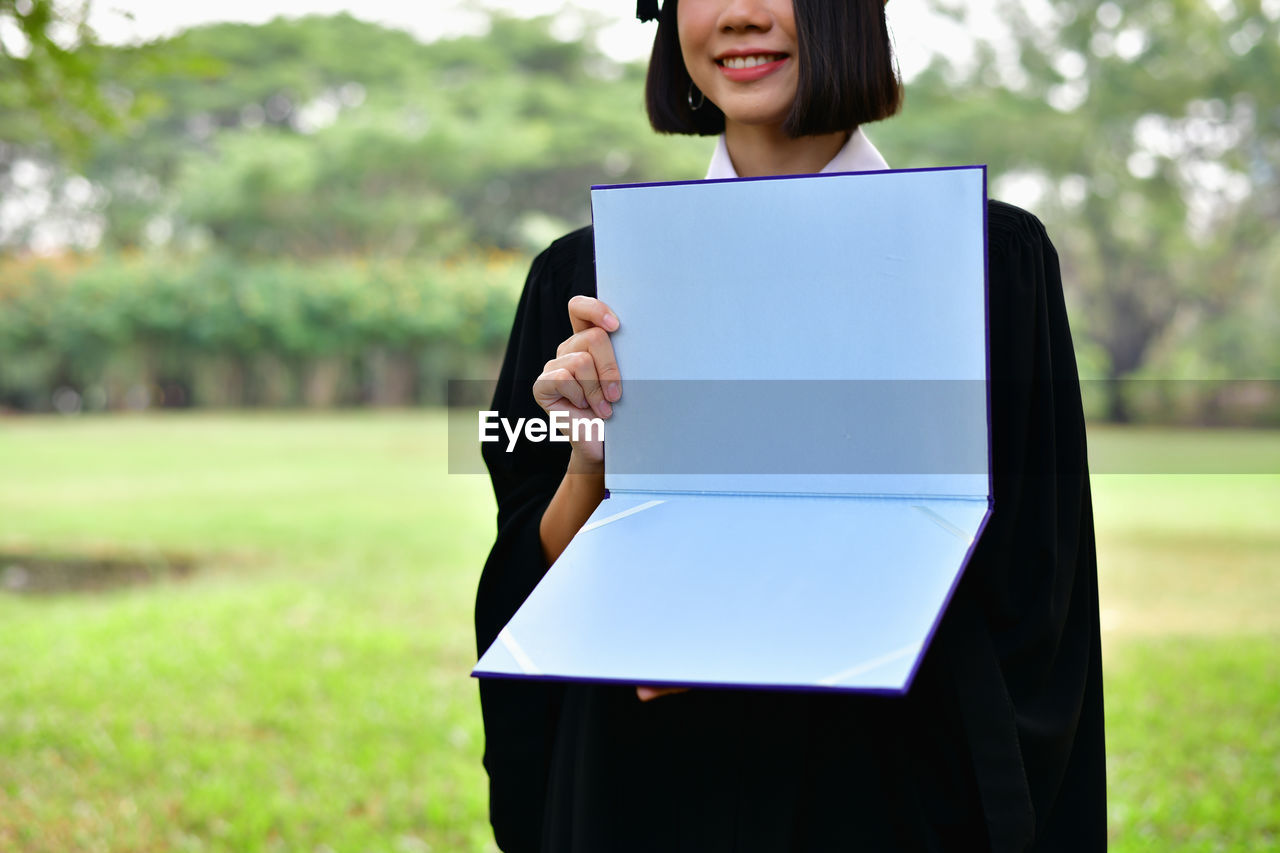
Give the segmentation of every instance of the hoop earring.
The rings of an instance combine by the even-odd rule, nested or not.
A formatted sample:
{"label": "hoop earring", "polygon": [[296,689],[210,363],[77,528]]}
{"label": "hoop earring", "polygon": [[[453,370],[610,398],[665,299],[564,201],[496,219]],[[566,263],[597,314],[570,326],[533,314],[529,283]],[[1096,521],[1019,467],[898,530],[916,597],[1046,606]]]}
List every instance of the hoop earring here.
{"label": "hoop earring", "polygon": [[[691,80],[687,96],[687,101],[691,111],[698,111],[705,103],[705,97],[704,93],[697,89]],[[694,95],[695,90],[698,94],[698,99],[695,104]]]}

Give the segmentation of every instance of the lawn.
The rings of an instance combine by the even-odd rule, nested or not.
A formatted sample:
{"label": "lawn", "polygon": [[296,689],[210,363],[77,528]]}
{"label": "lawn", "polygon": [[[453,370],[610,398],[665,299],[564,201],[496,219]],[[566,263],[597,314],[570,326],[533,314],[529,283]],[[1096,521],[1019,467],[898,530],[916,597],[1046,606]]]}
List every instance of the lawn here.
{"label": "lawn", "polygon": [[[190,558],[197,566],[189,576],[112,590],[36,596],[0,591],[0,850],[39,851],[479,851],[490,850],[476,687],[466,675],[473,661],[470,602],[492,531],[492,502],[483,476],[446,474],[444,417],[437,412],[203,415],[0,420],[0,553],[139,558],[154,568]],[[1094,477],[1106,660],[1110,813],[1114,850],[1241,850],[1280,846],[1280,645],[1280,475],[1105,474]],[[1094,458],[1122,458],[1134,446],[1151,459],[1236,453],[1245,440],[1269,461],[1280,457],[1280,434],[1093,430]],[[21,577],[10,567],[0,580],[15,585]]]}

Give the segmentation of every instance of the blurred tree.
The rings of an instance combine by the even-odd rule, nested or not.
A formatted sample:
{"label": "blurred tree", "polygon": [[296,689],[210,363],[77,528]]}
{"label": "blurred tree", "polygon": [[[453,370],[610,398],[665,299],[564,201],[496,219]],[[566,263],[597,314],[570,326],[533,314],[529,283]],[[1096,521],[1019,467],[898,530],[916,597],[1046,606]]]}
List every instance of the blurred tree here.
{"label": "blurred tree", "polygon": [[[695,178],[705,166],[712,140],[653,135],[643,112],[643,66],[615,64],[596,49],[590,20],[580,38],[558,38],[549,19],[492,18],[489,34],[427,43],[345,15],[202,27],[139,47],[108,48],[60,34],[51,0],[0,0],[0,156],[51,169],[76,164],[63,205],[78,209],[106,247],[213,245],[247,257],[350,255],[449,257],[471,246],[532,251],[587,219],[589,184]],[[905,114],[871,130],[894,166],[987,161],[995,194],[1026,204],[1049,223],[1064,264],[1083,369],[1094,376],[1277,376],[1277,286],[1280,120],[1272,89],[1280,71],[1280,3],[1275,0],[1038,0],[1032,3],[997,0],[1002,31],[986,28],[971,62],[938,60],[910,82]],[[53,133],[71,133],[59,110],[76,103],[77,84],[57,82],[61,62],[70,62],[98,97],[135,117],[123,136],[88,134],[83,156],[57,153]],[[1118,380],[1110,404],[1113,418],[1127,416]],[[943,12],[968,21],[955,0],[931,0]],[[30,234],[0,234],[17,246]]]}
{"label": "blurred tree", "polygon": [[84,154],[95,132],[118,124],[118,115],[108,93],[100,87],[97,73],[101,49],[86,22],[89,2],[72,3],[49,0],[0,0],[0,139],[11,145],[34,146],[47,140],[61,155],[74,158]]}
{"label": "blurred tree", "polygon": [[[1110,417],[1122,421],[1128,416],[1120,379],[1134,375],[1156,353],[1163,371],[1207,378],[1280,375],[1273,346],[1241,332],[1254,326],[1254,309],[1268,284],[1258,257],[1266,250],[1274,258],[1280,211],[1275,172],[1280,165],[1280,109],[1276,109],[1275,86],[1280,76],[1280,5],[1272,0],[1163,0],[1139,3],[1110,0],[1063,0],[1033,4],[1000,0],[997,16],[1009,30],[989,36],[968,68],[939,61],[911,84],[905,117],[887,125],[882,138],[916,162],[989,162],[997,194],[1019,187],[1053,228],[1080,313],[1078,328],[1101,350],[1099,369],[1111,380]],[[965,22],[964,13],[953,3],[934,0],[935,7]],[[1197,358],[1187,359],[1187,343],[1196,343]]]}
{"label": "blurred tree", "polygon": [[[190,30],[172,39],[112,53],[112,76],[126,92],[145,93],[162,105],[129,137],[103,141],[95,150],[85,173],[108,197],[101,210],[106,245],[131,246],[204,238],[238,253],[310,255],[369,252],[381,255],[449,254],[469,243],[528,251],[589,218],[587,187],[593,183],[696,176],[710,150],[708,140],[659,140],[649,131],[641,98],[643,69],[615,64],[598,52],[590,36],[566,41],[551,35],[550,20],[494,17],[489,35],[421,44],[405,33],[341,16],[275,20],[260,26],[222,24]],[[183,73],[156,73],[157,55]]]}
{"label": "blurred tree", "polygon": [[[0,195],[12,202],[8,216],[0,218],[0,251],[7,247],[42,247],[42,238],[51,238],[54,244],[91,245],[96,239],[102,204],[111,198],[110,188],[89,182],[80,172],[92,170],[92,162],[103,148],[111,146],[158,106],[159,99],[144,86],[128,86],[121,75],[121,55],[129,55],[127,64],[136,78],[154,79],[190,73],[191,69],[146,46],[123,52],[100,43],[87,22],[90,4],[85,0],[0,0]],[[133,183],[148,183],[148,175],[132,174]]]}

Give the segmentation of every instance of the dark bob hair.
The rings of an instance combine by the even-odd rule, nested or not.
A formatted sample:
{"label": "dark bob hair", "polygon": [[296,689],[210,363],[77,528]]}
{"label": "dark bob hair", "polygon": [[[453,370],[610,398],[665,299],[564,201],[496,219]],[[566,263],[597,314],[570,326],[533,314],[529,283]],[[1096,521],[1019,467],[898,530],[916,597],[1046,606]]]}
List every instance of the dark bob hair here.
{"label": "dark bob hair", "polygon": [[[793,0],[798,45],[799,77],[796,99],[782,128],[793,138],[844,131],[895,115],[902,103],[902,86],[893,59],[882,0]],[[677,25],[677,0],[667,0],[663,3],[646,81],[646,103],[651,125],[660,133],[715,135],[724,131],[724,114],[709,99],[696,111],[687,103],[692,82],[683,60]]]}

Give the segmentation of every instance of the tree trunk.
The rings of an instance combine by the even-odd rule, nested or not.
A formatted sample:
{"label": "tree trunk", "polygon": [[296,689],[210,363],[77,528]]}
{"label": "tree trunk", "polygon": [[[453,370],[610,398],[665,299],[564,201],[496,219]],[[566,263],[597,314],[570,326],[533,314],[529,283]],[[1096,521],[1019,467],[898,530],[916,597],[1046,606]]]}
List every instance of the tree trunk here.
{"label": "tree trunk", "polygon": [[345,363],[341,358],[330,356],[315,359],[305,364],[302,382],[302,394],[304,405],[310,408],[332,408],[337,405],[341,388]]}
{"label": "tree trunk", "polygon": [[368,352],[366,361],[369,379],[369,404],[375,406],[408,406],[414,403],[417,377],[414,362],[407,354],[378,348]]}
{"label": "tree trunk", "polygon": [[1107,420],[1112,423],[1121,424],[1126,424],[1130,422],[1132,417],[1125,394],[1125,387],[1122,377],[1110,372],[1107,383]]}

